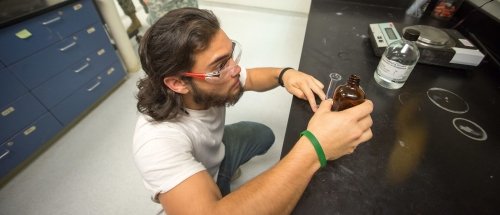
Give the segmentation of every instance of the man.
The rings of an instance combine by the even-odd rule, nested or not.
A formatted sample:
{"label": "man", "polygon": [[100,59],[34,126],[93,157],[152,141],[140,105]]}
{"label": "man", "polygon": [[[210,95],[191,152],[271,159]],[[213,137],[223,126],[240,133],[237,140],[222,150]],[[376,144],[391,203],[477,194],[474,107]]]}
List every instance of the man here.
{"label": "man", "polygon": [[[142,26],[140,21],[139,20],[136,15],[136,11],[135,6],[132,1],[133,0],[118,0],[118,2],[124,13],[131,19],[131,23],[127,29],[127,34],[130,36],[137,33],[140,27]],[[138,1],[140,2],[147,12],[147,7],[143,0]]]}
{"label": "man", "polygon": [[149,12],[147,20],[150,25],[151,25],[155,22],[160,18],[164,16],[167,12],[172,10],[175,9],[186,7],[192,7],[197,8],[198,6],[198,1],[196,0],[146,0],[149,10]]}
{"label": "man", "polygon": [[[361,143],[370,139],[372,121],[370,116],[373,106],[368,100],[357,106],[341,112],[331,112],[332,100],[323,101],[317,108],[314,93],[324,99],[323,85],[310,75],[291,69],[265,68],[245,69],[238,66],[241,50],[238,43],[230,39],[220,27],[216,17],[211,12],[192,8],[184,8],[171,11],[161,18],[146,32],[139,48],[142,65],[147,75],[139,81],[138,110],[142,113],[137,122],[134,140],[134,156],[146,188],[152,192],[154,200],[160,203],[168,215],[183,214],[289,214],[294,207],[314,173],[329,160],[333,160],[350,153]],[[288,155],[274,166],[233,192],[229,191],[229,181],[237,168],[252,157],[265,152],[275,140],[270,128],[258,123],[244,122],[224,126],[225,105],[234,104],[245,90],[264,91],[277,87],[279,82],[291,93],[300,98],[308,100],[315,113],[308,125],[308,134],[300,138]]]}

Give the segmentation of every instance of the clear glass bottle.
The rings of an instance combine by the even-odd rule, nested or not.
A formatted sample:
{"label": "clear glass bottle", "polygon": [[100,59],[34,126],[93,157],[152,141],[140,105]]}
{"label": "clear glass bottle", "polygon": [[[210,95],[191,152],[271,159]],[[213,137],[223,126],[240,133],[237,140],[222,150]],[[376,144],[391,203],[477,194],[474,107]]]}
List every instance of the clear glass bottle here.
{"label": "clear glass bottle", "polygon": [[333,102],[332,111],[339,111],[355,106],[364,102],[365,98],[365,93],[360,86],[360,80],[359,76],[355,75],[351,75],[348,80],[346,84],[338,86],[335,91],[333,97]]}
{"label": "clear glass bottle", "polygon": [[421,18],[424,13],[426,10],[431,0],[415,0],[406,11],[406,14],[413,17],[417,18]]}
{"label": "clear glass bottle", "polygon": [[410,75],[420,56],[418,48],[415,42],[420,35],[419,31],[412,29],[408,29],[403,33],[403,38],[390,44],[386,49],[382,56],[374,75],[375,81],[381,86],[390,89],[398,89],[402,87]]}

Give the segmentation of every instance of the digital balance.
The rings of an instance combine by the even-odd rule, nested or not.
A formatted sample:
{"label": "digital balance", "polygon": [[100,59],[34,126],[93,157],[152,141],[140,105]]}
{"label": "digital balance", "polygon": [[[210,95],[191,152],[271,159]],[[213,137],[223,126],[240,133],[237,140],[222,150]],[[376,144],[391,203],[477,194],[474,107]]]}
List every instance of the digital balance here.
{"label": "digital balance", "polygon": [[474,45],[459,32],[453,29],[443,29],[425,25],[415,25],[402,28],[389,21],[388,23],[380,23],[370,24],[369,29],[369,33],[370,39],[375,55],[380,57],[383,53],[388,45],[393,42],[401,39],[400,35],[397,31],[403,32],[407,29],[414,29],[420,32],[420,36],[416,42],[420,52],[420,56],[418,63],[428,64],[454,68],[467,69],[472,69],[479,65],[484,58],[484,54],[479,51]]}

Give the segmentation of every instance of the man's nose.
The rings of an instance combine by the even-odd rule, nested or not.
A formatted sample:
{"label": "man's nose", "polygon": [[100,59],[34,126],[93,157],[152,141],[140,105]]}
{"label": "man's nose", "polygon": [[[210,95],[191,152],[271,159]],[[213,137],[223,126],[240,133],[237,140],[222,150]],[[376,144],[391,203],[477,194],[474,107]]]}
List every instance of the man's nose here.
{"label": "man's nose", "polygon": [[233,77],[234,77],[240,74],[241,70],[241,67],[238,65],[234,65],[234,68],[230,70],[230,76]]}

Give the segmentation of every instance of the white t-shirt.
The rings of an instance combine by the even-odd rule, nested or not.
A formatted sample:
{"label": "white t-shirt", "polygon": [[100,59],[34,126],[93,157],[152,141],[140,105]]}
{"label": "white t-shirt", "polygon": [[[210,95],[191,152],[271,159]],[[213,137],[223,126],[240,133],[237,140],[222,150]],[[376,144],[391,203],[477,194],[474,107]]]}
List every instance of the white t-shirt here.
{"label": "white t-shirt", "polygon": [[[133,140],[133,153],[136,165],[142,175],[144,186],[151,192],[153,201],[158,202],[158,194],[163,193],[168,191],[189,177],[200,171],[205,170],[216,180],[220,164],[224,156],[225,148],[222,142],[222,138],[224,130],[225,114],[225,107],[212,107],[206,110],[195,110],[185,109],[189,114],[180,114],[176,119],[158,123],[148,121],[148,116],[141,114],[138,119]],[[246,80],[246,70],[242,69],[240,76],[240,81]]]}
{"label": "white t-shirt", "polygon": [[133,146],[133,151],[136,164],[142,176],[145,187],[152,192],[153,199],[157,201],[157,194],[167,192],[187,178],[198,172],[206,169],[215,180],[217,175],[219,166],[224,156],[224,146],[222,143],[222,137],[224,129],[225,107],[219,107],[201,111],[195,110],[186,110],[190,115],[183,114],[174,121],[163,122],[159,123],[152,123],[147,121],[147,116],[141,115],[138,120],[135,131]]}

